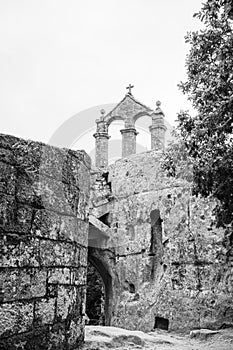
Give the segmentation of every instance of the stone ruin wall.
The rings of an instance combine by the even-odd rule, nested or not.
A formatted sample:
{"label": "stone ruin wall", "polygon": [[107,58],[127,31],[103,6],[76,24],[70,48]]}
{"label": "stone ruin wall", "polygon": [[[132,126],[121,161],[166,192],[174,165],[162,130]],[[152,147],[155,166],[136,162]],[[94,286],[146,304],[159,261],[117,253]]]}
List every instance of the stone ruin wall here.
{"label": "stone ruin wall", "polygon": [[99,250],[106,262],[112,281],[112,301],[110,310],[111,325],[131,329],[150,330],[154,328],[156,317],[161,317],[169,320],[169,329],[176,330],[184,330],[198,328],[217,328],[225,325],[233,325],[233,283],[232,279],[233,271],[233,255],[223,229],[216,228],[212,211],[215,204],[211,199],[203,199],[192,196],[189,182],[181,179],[167,178],[160,166],[161,154],[155,151],[151,151],[119,160],[105,170],[101,185],[101,173],[94,172],[92,176],[92,191],[91,195],[93,206],[92,212],[96,217],[100,217],[109,212],[110,231],[108,240],[103,242]]}
{"label": "stone ruin wall", "polygon": [[0,349],[8,349],[72,349],[82,342],[84,337],[84,314],[88,233],[88,213],[90,158],[82,151],[61,150],[40,143],[21,140],[11,136],[1,135],[0,140],[0,233],[1,239],[0,284]]}
{"label": "stone ruin wall", "polygon": [[223,230],[215,226],[212,211],[215,204],[211,199],[202,199],[191,196],[190,185],[186,180],[167,178],[160,166],[161,153],[153,151],[121,159],[103,171],[91,169],[91,194],[89,185],[90,177],[90,159],[83,151],[61,150],[35,142],[24,141],[10,136],[0,135],[1,195],[0,233],[1,237],[0,300],[0,349],[36,349],[38,345],[45,349],[73,349],[83,341],[84,333],[85,291],[89,224],[88,219],[89,193],[91,197],[90,221],[105,233],[96,246],[89,247],[94,262],[101,265],[108,293],[107,308],[108,324],[125,328],[147,330],[153,329],[156,316],[169,319],[169,329],[189,329],[203,327],[215,328],[233,324],[232,287],[233,263],[233,252]]}

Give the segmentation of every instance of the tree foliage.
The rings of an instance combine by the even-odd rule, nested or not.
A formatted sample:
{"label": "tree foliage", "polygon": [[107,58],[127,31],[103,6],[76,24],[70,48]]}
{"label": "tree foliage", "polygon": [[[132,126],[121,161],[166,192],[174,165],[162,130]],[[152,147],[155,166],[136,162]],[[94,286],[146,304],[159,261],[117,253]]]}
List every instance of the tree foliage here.
{"label": "tree foliage", "polygon": [[[219,225],[228,226],[233,223],[233,137],[232,133],[233,125],[233,24],[232,16],[233,2],[229,0],[206,0],[199,12],[193,15],[203,22],[203,30],[187,33],[186,40],[191,46],[186,62],[187,74],[187,81],[181,83],[179,87],[191,102],[196,112],[194,118],[186,112],[179,112],[178,117],[178,125],[177,130],[181,143],[186,148],[181,151],[189,158],[193,168],[194,193],[204,196],[212,195],[219,200],[220,205],[215,209]],[[178,163],[173,163],[173,168]],[[168,158],[171,151],[170,147]]]}

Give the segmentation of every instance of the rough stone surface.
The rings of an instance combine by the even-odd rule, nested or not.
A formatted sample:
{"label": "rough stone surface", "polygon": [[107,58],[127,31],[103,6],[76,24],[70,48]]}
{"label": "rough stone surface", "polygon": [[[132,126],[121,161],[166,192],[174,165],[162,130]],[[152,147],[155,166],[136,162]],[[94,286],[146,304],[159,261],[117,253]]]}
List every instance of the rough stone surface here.
{"label": "rough stone surface", "polygon": [[[161,166],[162,155],[161,148],[119,160],[108,167],[90,169],[90,159],[84,152],[59,149],[34,142],[21,140],[11,136],[0,135],[0,239],[0,350],[74,349],[82,343],[84,335],[85,294],[87,259],[101,274],[105,287],[105,324],[133,330],[151,331],[155,328],[174,330],[185,330],[205,328],[216,329],[233,326],[233,258],[232,237],[215,225],[213,210],[216,204],[212,198],[192,197],[191,183],[181,177],[169,179]],[[115,112],[105,117],[108,124],[121,113],[127,115],[127,108],[132,112],[134,104],[129,95]],[[145,106],[140,105],[137,117],[146,112]],[[127,127],[132,127],[136,119],[127,118]],[[156,142],[163,139],[162,133]]]}
{"label": "rough stone surface", "polygon": [[88,226],[89,183],[90,161],[85,152],[79,151],[62,150],[39,143],[23,140],[7,135],[0,135],[0,236],[1,240],[0,283],[1,290],[0,317],[0,350],[72,349],[82,342],[84,337],[84,312],[87,258]]}
{"label": "rough stone surface", "polygon": [[205,340],[219,333],[219,331],[215,331],[207,329],[197,329],[199,330],[194,330],[190,332],[190,338],[196,338],[201,340]]}
{"label": "rough stone surface", "polygon": [[108,214],[108,239],[103,239],[99,235],[99,243],[89,251],[90,258],[94,257],[96,266],[101,266],[101,270],[106,280],[109,297],[106,307],[106,311],[109,321],[109,325],[130,329],[137,329],[148,331],[154,328],[156,319],[162,318],[168,320],[170,330],[187,330],[201,328],[217,329],[226,325],[233,325],[233,319],[232,244],[227,238],[223,229],[215,227],[213,212],[215,202],[210,198],[205,199],[192,196],[190,183],[180,178],[168,178],[161,167],[162,153],[151,151],[120,160],[109,166],[101,176],[101,171],[92,172],[91,192],[92,214],[100,220]]}

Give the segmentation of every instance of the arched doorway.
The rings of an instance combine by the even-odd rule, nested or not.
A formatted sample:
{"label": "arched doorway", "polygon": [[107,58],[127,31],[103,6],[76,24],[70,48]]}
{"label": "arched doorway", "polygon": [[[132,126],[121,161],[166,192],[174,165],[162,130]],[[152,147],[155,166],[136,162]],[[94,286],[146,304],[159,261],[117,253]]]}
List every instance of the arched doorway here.
{"label": "arched doorway", "polygon": [[104,283],[101,276],[95,267],[88,260],[87,273],[87,280],[86,303],[86,313],[89,325],[105,325],[105,309],[104,311],[105,303],[105,290]]}
{"label": "arched doorway", "polygon": [[[97,315],[96,321],[94,319],[92,324],[95,322],[98,322],[95,324],[100,324],[109,326],[111,324],[112,308],[113,297],[112,278],[109,267],[108,262],[109,257],[108,257],[106,252],[100,248],[90,247],[88,249],[88,259],[89,267],[93,270],[89,270],[89,278],[93,278],[92,283],[89,279],[89,288],[96,282],[96,286],[95,290],[93,290],[96,294],[97,299],[98,299],[96,303],[91,305],[91,301],[93,297],[91,290],[87,290],[86,311],[88,317],[92,315]],[[90,313],[90,308],[93,310]]]}

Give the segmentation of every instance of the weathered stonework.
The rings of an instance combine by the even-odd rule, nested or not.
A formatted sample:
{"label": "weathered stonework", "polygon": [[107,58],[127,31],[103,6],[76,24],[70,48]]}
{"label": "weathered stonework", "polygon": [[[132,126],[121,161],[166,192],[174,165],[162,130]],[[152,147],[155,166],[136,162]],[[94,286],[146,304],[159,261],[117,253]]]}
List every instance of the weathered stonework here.
{"label": "weathered stonework", "polygon": [[1,289],[0,312],[0,349],[28,349],[32,350],[41,349],[72,349],[83,341],[84,334],[85,293],[88,237],[88,215],[90,159],[83,151],[62,150],[39,143],[27,141],[1,134],[0,139],[0,233],[1,241],[0,284]]}
{"label": "weathered stonework", "polygon": [[[232,236],[222,229],[216,227],[213,212],[215,201],[210,198],[205,199],[192,196],[190,178],[182,178],[182,172],[175,178],[168,177],[162,167],[165,130],[163,113],[158,102],[155,112],[135,100],[131,94],[127,95],[106,117],[102,109],[100,118],[97,122],[96,142],[97,148],[97,167],[91,169],[90,159],[84,152],[59,149],[36,142],[26,141],[10,136],[0,135],[0,236],[1,240],[0,271],[0,349],[42,350],[73,349],[82,344],[84,332],[87,260],[98,270],[105,286],[105,324],[131,329],[151,330],[155,327],[174,330],[188,330],[196,328],[210,328],[215,329],[233,324],[233,251]],[[107,167],[108,125],[117,118],[125,121],[123,149],[123,158]],[[151,133],[152,151],[134,155],[136,140],[135,121],[144,114],[152,118]]]}
{"label": "weathered stonework", "polygon": [[[191,193],[191,184],[185,180],[167,177],[161,167],[161,160],[162,156],[160,152],[151,151],[120,160],[107,168],[100,182],[101,172],[97,177],[97,172],[92,173],[92,213],[101,220],[103,213],[109,213],[109,223],[108,240],[99,240],[99,246],[92,248],[98,256],[110,276],[109,281],[111,285],[112,297],[109,301],[111,305],[107,310],[111,325],[132,329],[150,330],[154,328],[156,318],[169,319],[169,329],[186,330],[196,328],[211,328],[215,329],[225,325],[233,325],[233,289],[232,276],[233,270],[231,250],[231,245],[227,244],[224,230],[215,226],[213,211],[215,204],[213,200],[193,197]],[[95,187],[96,182],[102,186]]]}
{"label": "weathered stonework", "polygon": [[165,147],[165,137],[166,127],[164,123],[164,114],[160,107],[161,104],[159,100],[157,103],[157,107],[153,114],[152,115],[152,124],[149,128],[151,135],[151,150],[155,150],[159,151],[160,150],[164,151]]}

